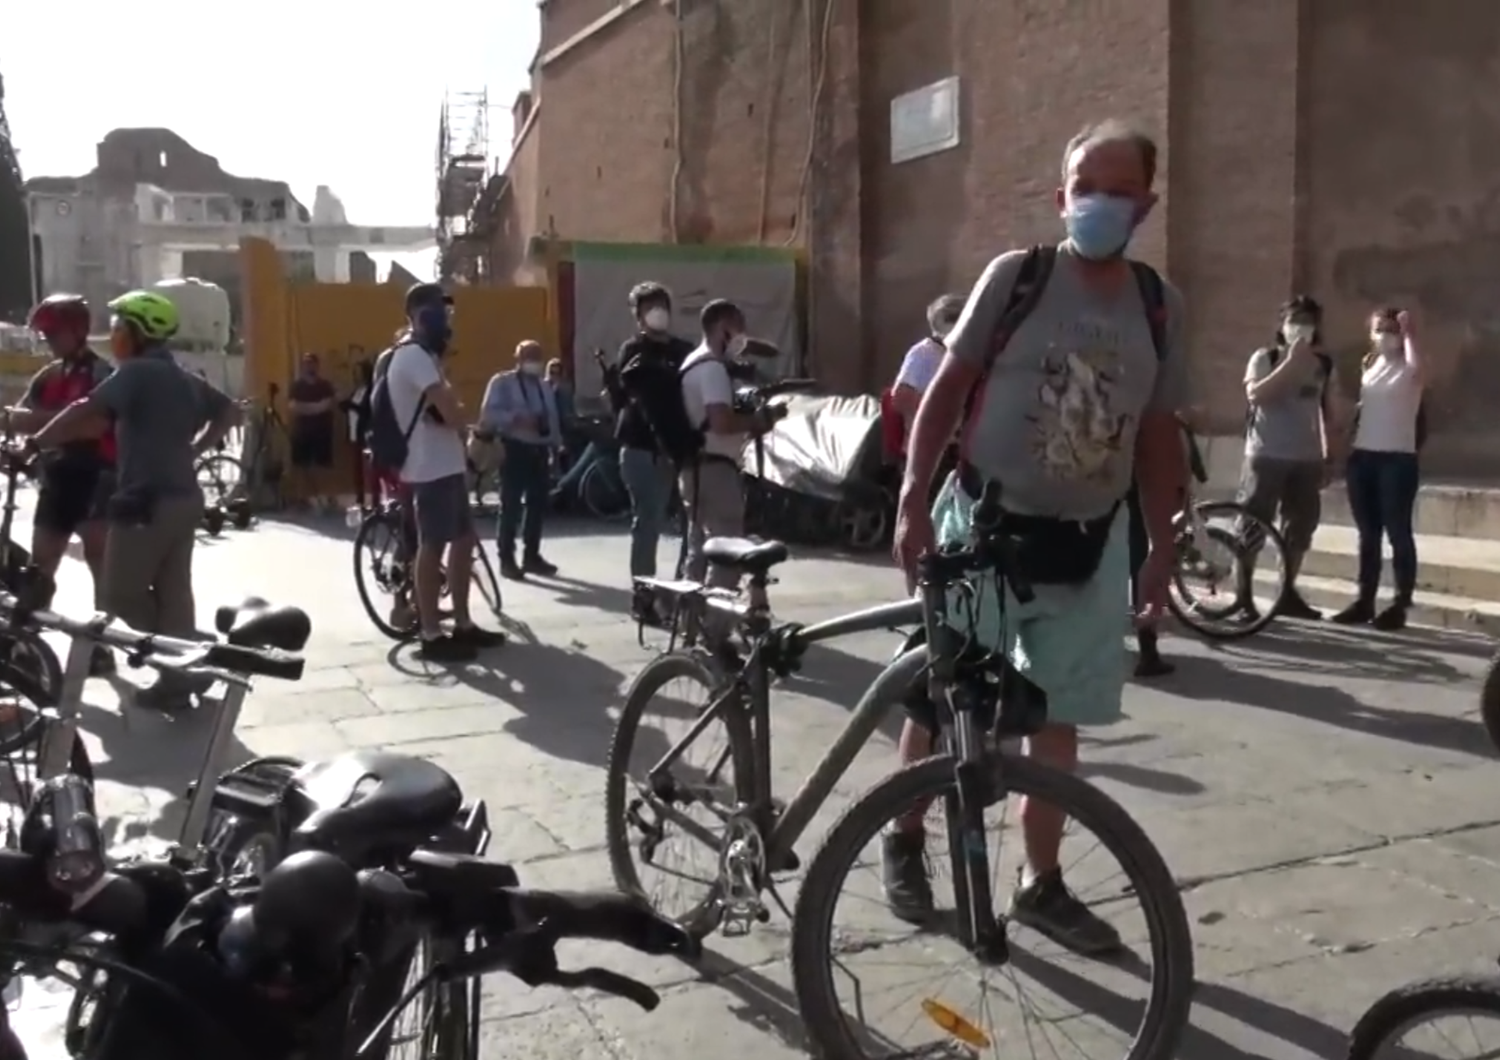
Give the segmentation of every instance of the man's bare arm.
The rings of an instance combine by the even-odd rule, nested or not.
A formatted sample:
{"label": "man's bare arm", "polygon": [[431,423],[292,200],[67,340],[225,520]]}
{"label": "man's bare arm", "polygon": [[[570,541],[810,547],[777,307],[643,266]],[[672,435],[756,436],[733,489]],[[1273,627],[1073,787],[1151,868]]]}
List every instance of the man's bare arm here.
{"label": "man's bare arm", "polygon": [[1136,441],[1135,461],[1136,479],[1143,517],[1151,547],[1170,551],[1175,547],[1173,522],[1185,499],[1189,477],[1189,470],[1182,443],[1181,428],[1175,414],[1163,411],[1148,411],[1143,414]]}
{"label": "man's bare arm", "polygon": [[932,482],[945,450],[952,439],[967,398],[983,372],[982,365],[957,358],[951,353],[946,353],[935,375],[922,397],[912,424],[901,495],[925,506],[930,495]]}
{"label": "man's bare arm", "polygon": [[47,449],[55,448],[70,442],[83,441],[100,438],[108,429],[112,420],[108,409],[90,395],[75,401],[58,413],[33,434],[33,440],[38,448]]}

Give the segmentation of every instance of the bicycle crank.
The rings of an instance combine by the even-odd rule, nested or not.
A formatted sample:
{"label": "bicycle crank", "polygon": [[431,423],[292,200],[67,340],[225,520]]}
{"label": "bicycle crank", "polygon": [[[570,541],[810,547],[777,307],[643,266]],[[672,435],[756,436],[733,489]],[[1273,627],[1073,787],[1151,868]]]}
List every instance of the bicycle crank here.
{"label": "bicycle crank", "polygon": [[719,874],[719,915],[721,931],[725,937],[741,937],[748,934],[753,923],[766,923],[769,919],[769,912],[760,898],[761,882],[765,877],[765,847],[759,829],[751,818],[742,812],[729,817],[720,853]]}

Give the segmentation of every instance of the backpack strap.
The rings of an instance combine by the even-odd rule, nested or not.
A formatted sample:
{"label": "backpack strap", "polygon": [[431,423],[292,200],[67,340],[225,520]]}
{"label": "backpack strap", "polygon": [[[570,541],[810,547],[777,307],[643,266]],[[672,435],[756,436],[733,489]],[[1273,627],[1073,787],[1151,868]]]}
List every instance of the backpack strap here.
{"label": "backpack strap", "polygon": [[1158,362],[1164,361],[1167,354],[1167,335],[1168,317],[1165,292],[1165,284],[1160,275],[1154,268],[1143,262],[1131,260],[1129,264],[1137,282],[1145,309]]}

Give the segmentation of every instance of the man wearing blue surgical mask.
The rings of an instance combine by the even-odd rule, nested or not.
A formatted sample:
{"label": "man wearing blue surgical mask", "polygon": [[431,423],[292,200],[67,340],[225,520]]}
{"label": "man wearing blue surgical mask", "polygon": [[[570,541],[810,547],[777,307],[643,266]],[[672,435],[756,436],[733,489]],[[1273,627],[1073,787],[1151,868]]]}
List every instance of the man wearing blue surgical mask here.
{"label": "man wearing blue surgical mask", "polygon": [[[1009,663],[1001,688],[1007,704],[1024,699],[1046,708],[1046,723],[1027,740],[1027,753],[1055,769],[1076,769],[1079,726],[1109,724],[1122,718],[1127,603],[1131,578],[1125,498],[1135,480],[1151,547],[1140,574],[1140,623],[1153,623],[1161,612],[1175,558],[1173,522],[1189,479],[1175,411],[1189,406],[1187,368],[1181,343],[1182,299],[1153,269],[1126,257],[1131,237],[1155,206],[1156,145],[1148,136],[1121,123],[1106,122],[1083,129],[1065,148],[1055,201],[1065,242],[1004,253],[989,264],[970,293],[913,423],[896,527],[896,557],[909,572],[939,543],[969,539],[977,497],[999,487],[1001,518],[1036,597],[1023,604],[1004,586],[994,585],[974,603],[970,633]],[[1121,949],[1120,934],[1065,885],[1060,865],[1064,818],[1051,806],[1027,798],[1020,809],[1026,860],[1008,915],[1076,952],[1101,956]],[[923,807],[915,807],[885,839],[883,883],[894,914],[920,920],[933,906],[924,864]],[[959,466],[929,512],[930,487],[944,449],[965,418]],[[909,702],[914,722],[931,725],[930,703]],[[902,740],[904,759],[923,753]]]}

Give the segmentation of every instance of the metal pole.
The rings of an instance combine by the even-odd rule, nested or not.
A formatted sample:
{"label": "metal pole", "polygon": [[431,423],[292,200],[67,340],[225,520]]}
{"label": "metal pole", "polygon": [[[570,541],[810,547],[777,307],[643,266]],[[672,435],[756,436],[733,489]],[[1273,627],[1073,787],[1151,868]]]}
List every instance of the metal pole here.
{"label": "metal pole", "polygon": [[33,308],[41,301],[41,279],[39,273],[36,251],[36,242],[34,200],[32,193],[26,192],[25,197],[27,220],[27,257],[31,303]]}

